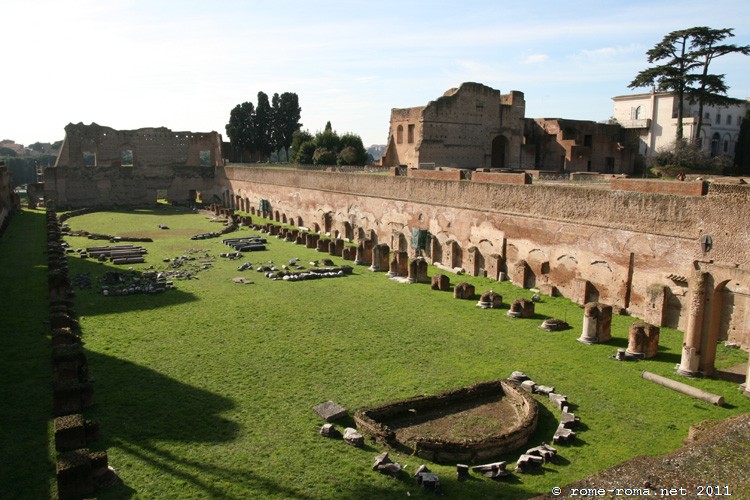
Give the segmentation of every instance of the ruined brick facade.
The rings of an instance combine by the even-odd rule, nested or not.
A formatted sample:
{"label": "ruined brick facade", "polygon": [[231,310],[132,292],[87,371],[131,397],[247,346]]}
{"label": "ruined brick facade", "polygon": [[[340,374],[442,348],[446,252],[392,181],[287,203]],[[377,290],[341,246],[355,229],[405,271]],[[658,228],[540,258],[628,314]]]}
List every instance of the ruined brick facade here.
{"label": "ruined brick facade", "polygon": [[195,200],[196,194],[212,186],[216,167],[223,165],[221,150],[221,134],[215,133],[174,132],[164,127],[121,131],[98,125],[69,124],[65,129],[66,135],[54,168],[44,170],[46,206],[55,207],[110,206],[116,204],[136,205],[153,204],[160,196],[180,203]]}
{"label": "ruined brick facade", "polygon": [[588,171],[610,173],[632,173],[636,139],[618,125],[601,124],[589,121],[560,119],[556,118],[532,119],[525,118],[525,100],[522,92],[512,91],[507,94],[478,83],[463,83],[460,87],[449,90],[441,97],[425,106],[392,110],[387,151],[381,162],[386,166],[406,166],[412,168],[439,168],[443,167],[469,169],[495,168],[502,169],[539,169],[567,172]]}
{"label": "ruined brick facade", "polygon": [[185,132],[175,132],[164,127],[132,130],[117,130],[94,123],[88,125],[70,123],[65,128],[66,133],[55,167],[140,167],[163,166],[194,166],[217,167],[223,164],[221,153],[221,135],[216,132],[203,133]]}
{"label": "ruined brick facade", "polygon": [[519,168],[521,164],[521,148],[523,141],[525,102],[523,92],[514,91],[504,95],[499,91],[478,83],[464,83],[458,88],[450,89],[442,97],[430,102],[426,106],[392,110],[388,146],[382,163],[387,166],[405,165],[411,167],[428,166],[466,168]]}

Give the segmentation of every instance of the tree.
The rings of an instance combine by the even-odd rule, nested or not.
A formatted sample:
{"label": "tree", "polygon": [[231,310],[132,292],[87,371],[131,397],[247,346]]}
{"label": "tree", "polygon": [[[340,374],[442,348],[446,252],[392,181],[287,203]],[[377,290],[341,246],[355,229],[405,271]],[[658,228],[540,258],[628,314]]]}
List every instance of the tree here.
{"label": "tree", "polygon": [[708,67],[714,58],[731,53],[750,54],[750,46],[739,47],[719,43],[727,38],[734,36],[731,29],[713,29],[706,27],[694,27],[688,29],[673,31],[647,52],[649,64],[664,61],[660,64],[639,72],[630,84],[629,88],[655,86],[658,90],[674,92],[677,101],[676,108],[677,118],[676,141],[683,141],[683,112],[685,99],[699,103],[699,113],[695,136],[690,139],[697,141],[702,124],[703,104],[722,105],[731,101],[726,95],[727,88],[724,82],[724,75],[713,75],[708,73]]}
{"label": "tree", "polygon": [[745,175],[750,174],[750,110],[748,110],[745,117],[742,122],[740,127],[739,138],[736,146],[735,155],[735,163],[739,175]]}
{"label": "tree", "polygon": [[324,147],[317,147],[313,155],[313,163],[316,165],[336,165],[336,153]]}
{"label": "tree", "polygon": [[301,111],[296,94],[287,92],[280,95],[275,93],[270,103],[267,94],[261,91],[258,95],[257,108],[251,101],[236,106],[230,114],[230,121],[226,126],[226,130],[232,144],[243,154],[247,151],[252,151],[260,160],[268,161],[272,153],[283,147],[288,158],[294,132],[301,127],[299,120]]}
{"label": "tree", "polygon": [[340,151],[339,154],[339,164],[354,165],[363,165],[367,163],[368,157],[367,152],[363,145],[362,139],[358,135],[351,133],[345,133],[340,137],[339,142]]}
{"label": "tree", "polygon": [[700,65],[689,51],[691,35],[691,29],[671,32],[651,49],[647,51],[648,63],[652,64],[659,61],[666,61],[661,64],[641,71],[627,87],[632,88],[655,86],[661,91],[671,91],[675,93],[677,100],[677,121],[676,140],[681,141],[683,137],[683,105],[685,98],[685,93],[688,86],[688,73]]}
{"label": "tree", "polygon": [[318,132],[315,137],[315,142],[318,147],[322,147],[327,149],[332,152],[338,152],[340,148],[339,143],[340,139],[337,133],[333,131],[330,122],[327,122],[325,130],[322,132]]}
{"label": "tree", "polygon": [[278,99],[278,109],[274,125],[275,131],[276,147],[285,149],[287,157],[289,159],[290,148],[292,144],[294,133],[300,129],[302,125],[299,121],[301,114],[301,108],[298,102],[298,97],[295,93],[285,92]]}
{"label": "tree", "polygon": [[702,125],[704,105],[726,105],[732,103],[734,100],[726,96],[728,90],[724,81],[724,75],[709,74],[708,69],[710,64],[715,58],[732,53],[740,53],[744,55],[750,55],[750,46],[737,46],[733,44],[721,44],[726,39],[734,36],[731,28],[719,29],[713,29],[706,27],[697,27],[691,29],[693,40],[691,46],[694,50],[696,60],[700,63],[701,73],[694,78],[698,86],[688,91],[691,102],[698,102],[699,106],[695,135],[692,139],[694,143],[698,143]]}
{"label": "tree", "polygon": [[240,153],[240,161],[244,161],[244,153],[253,146],[255,134],[255,109],[252,102],[245,102],[236,106],[231,110],[229,122],[225,128],[228,136],[232,144]]}
{"label": "tree", "polygon": [[0,157],[16,157],[17,155],[16,151],[10,148],[6,147],[0,147]]}
{"label": "tree", "polygon": [[260,155],[261,161],[267,161],[273,149],[272,134],[272,123],[273,121],[271,105],[269,101],[268,95],[261,91],[258,94],[258,103],[255,112],[255,135],[253,143],[254,148]]}

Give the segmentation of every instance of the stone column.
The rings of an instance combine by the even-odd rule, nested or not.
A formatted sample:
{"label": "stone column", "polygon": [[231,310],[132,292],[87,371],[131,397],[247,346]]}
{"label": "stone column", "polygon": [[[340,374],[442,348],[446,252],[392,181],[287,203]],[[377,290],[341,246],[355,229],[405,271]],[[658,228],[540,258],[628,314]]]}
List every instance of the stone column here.
{"label": "stone column", "polygon": [[577,340],[583,343],[590,344],[608,342],[611,338],[611,329],[612,307],[607,305],[594,302],[585,304],[582,334]]}
{"label": "stone column", "polygon": [[695,273],[693,285],[690,292],[691,297],[687,328],[685,333],[680,364],[676,371],[678,374],[691,377],[697,375],[700,359],[700,349],[703,326],[703,322],[705,306],[705,272],[698,271]]}

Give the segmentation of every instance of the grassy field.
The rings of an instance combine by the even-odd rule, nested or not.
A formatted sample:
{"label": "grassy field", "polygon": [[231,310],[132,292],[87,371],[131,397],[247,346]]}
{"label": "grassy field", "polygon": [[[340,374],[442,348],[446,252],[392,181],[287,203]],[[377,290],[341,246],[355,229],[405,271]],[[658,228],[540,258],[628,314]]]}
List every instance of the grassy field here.
{"label": "grassy field", "polygon": [[[392,479],[369,470],[376,455],[384,450],[371,442],[362,450],[318,436],[315,428],[322,423],[310,408],[331,398],[351,410],[423,394],[433,394],[482,381],[506,377],[514,370],[523,370],[535,380],[567,394],[583,424],[575,444],[559,447],[559,458],[535,475],[516,475],[502,482],[480,479],[457,483],[454,467],[428,464],[440,477],[444,494],[453,498],[520,498],[546,492],[639,454],[662,454],[679,446],[691,424],[750,411],[750,399],[739,394],[736,384],[714,380],[689,380],[692,385],[724,396],[728,405],[719,408],[640,379],[642,369],[672,377],[681,349],[682,333],[662,328],[660,353],[653,361],[617,362],[610,358],[618,347],[627,346],[627,329],[634,318],[623,316],[613,318],[613,340],[605,345],[585,345],[576,341],[581,329],[583,310],[564,298],[543,297],[534,319],[509,319],[502,310],[479,310],[473,301],[454,300],[451,293],[432,291],[428,284],[400,284],[358,265],[348,277],[294,283],[268,280],[256,271],[236,271],[242,261],[284,263],[295,257],[305,263],[324,257],[319,253],[272,237],[265,252],[247,253],[241,262],[218,257],[229,249],[219,239],[192,241],[190,235],[221,229],[205,216],[167,207],[156,210],[96,213],[69,219],[71,228],[106,234],[152,236],[146,263],[132,267],[166,269],[163,258],[190,255],[203,267],[194,279],[175,282],[176,288],[159,295],[104,297],[97,291],[103,272],[126,269],[71,256],[70,277],[89,272],[95,284],[92,290],[77,290],[76,309],[80,317],[91,372],[95,379],[95,406],[85,415],[100,422],[103,436],[94,447],[106,450],[123,483],[101,494],[100,498],[140,497],[145,498],[402,498],[408,494],[422,496],[410,478]],[[505,304],[532,293],[507,283],[450,274],[452,283],[470,281],[480,293],[492,287],[503,295]],[[531,446],[551,440],[560,412],[540,397],[540,422]],[[565,318],[573,328],[560,332],[545,332],[537,327],[547,317]],[[747,358],[744,352],[719,348],[720,363],[731,366]],[[392,453],[392,458],[413,472],[423,459]],[[49,411],[51,397],[41,396],[29,412]],[[74,248],[102,244],[79,238],[66,238]],[[47,365],[27,368],[39,377],[50,375]],[[237,285],[230,280],[239,275],[253,280],[255,284]],[[238,235],[258,234],[245,228]],[[502,459],[516,461],[518,453]]]}

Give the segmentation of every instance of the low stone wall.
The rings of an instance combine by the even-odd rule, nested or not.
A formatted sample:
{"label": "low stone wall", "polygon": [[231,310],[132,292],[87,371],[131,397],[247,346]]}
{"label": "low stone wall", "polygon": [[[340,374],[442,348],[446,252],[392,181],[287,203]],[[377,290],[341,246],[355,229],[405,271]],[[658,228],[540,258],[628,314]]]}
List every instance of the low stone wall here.
{"label": "low stone wall", "polygon": [[511,184],[518,184],[525,185],[532,184],[532,175],[524,172],[515,173],[511,172],[488,172],[476,171],[472,173],[472,182],[496,183]]}
{"label": "low stone wall", "polygon": [[613,178],[610,184],[611,190],[630,191],[645,193],[653,193],[686,196],[705,196],[708,192],[708,183],[704,181],[673,181],[642,179]]}
{"label": "low stone wall", "polygon": [[456,181],[465,179],[464,171],[460,170],[437,170],[415,169],[410,169],[408,172],[408,176],[414,178]]}
{"label": "low stone wall", "polygon": [[[486,382],[432,396],[422,396],[387,404],[379,407],[356,411],[354,418],[359,430],[374,437],[377,441],[395,448],[405,449],[421,457],[434,462],[445,463],[475,463],[484,461],[515,450],[526,444],[536,428],[538,417],[537,403],[528,393],[522,390],[518,384],[506,380]],[[416,413],[440,408],[445,409],[455,405],[500,394],[522,409],[523,416],[519,422],[500,433],[475,440],[453,441],[436,438],[419,437],[414,444],[399,442],[395,431],[386,423],[390,420]]]}

